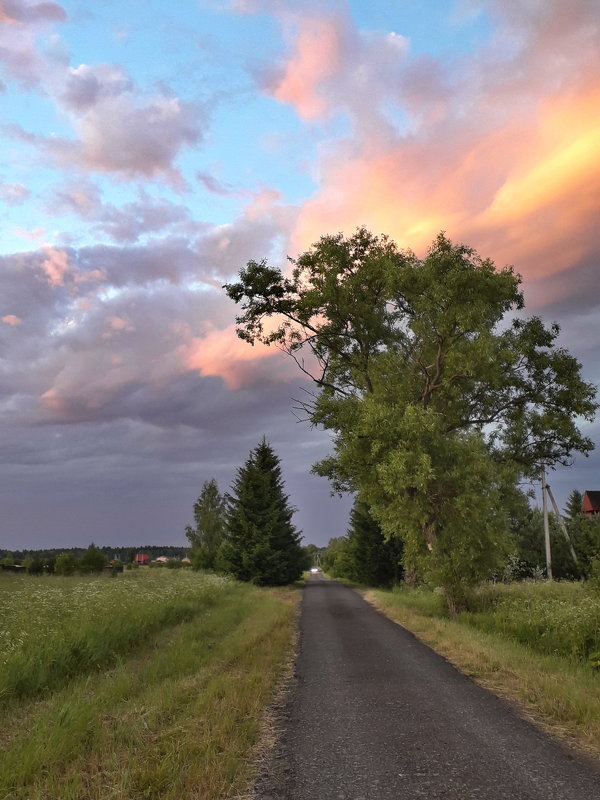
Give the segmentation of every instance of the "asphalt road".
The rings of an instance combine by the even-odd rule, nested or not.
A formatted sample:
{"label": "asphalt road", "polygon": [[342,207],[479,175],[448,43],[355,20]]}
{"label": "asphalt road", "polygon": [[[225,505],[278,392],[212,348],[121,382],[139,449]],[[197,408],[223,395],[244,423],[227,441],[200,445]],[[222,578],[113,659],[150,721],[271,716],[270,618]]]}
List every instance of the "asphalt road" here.
{"label": "asphalt road", "polygon": [[600,800],[600,766],[575,756],[515,713],[509,704],[473,683],[407,631],[379,614],[352,589],[313,575],[304,591],[296,676],[282,715],[280,740],[256,793],[263,800],[400,800],[418,798],[458,800]]}

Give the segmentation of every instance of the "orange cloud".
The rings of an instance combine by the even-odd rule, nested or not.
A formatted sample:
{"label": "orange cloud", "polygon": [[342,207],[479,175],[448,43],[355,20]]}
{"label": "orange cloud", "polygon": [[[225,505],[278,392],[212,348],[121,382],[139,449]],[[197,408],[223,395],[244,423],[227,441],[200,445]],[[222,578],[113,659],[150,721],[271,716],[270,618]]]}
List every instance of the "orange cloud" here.
{"label": "orange cloud", "polygon": [[6,315],[0,318],[2,322],[11,326],[17,326],[22,323],[22,319],[15,315],[9,314],[11,315]]}
{"label": "orange cloud", "polygon": [[362,223],[376,232],[388,233],[401,245],[422,253],[439,230],[446,230],[452,238],[467,242],[502,265],[512,263],[527,277],[533,278],[567,269],[598,246],[596,219],[600,182],[598,135],[600,127],[600,91],[594,86],[582,86],[543,100],[526,119],[516,114],[501,126],[474,134],[456,123],[445,125],[444,135],[402,140],[379,148],[364,147],[357,153],[339,151],[325,166],[322,187],[301,210],[293,237],[294,252],[302,251],[324,234],[341,230],[348,234]]}
{"label": "orange cloud", "polygon": [[0,0],[0,23],[7,24],[14,24],[18,22],[18,20],[10,15],[6,10],[4,3]]}
{"label": "orange cloud", "polygon": [[321,17],[299,17],[299,29],[294,51],[284,68],[283,75],[272,91],[273,96],[280,101],[292,104],[303,119],[315,119],[327,112],[327,103],[319,93],[319,86],[323,80],[335,73],[341,60],[340,21],[333,18]]}

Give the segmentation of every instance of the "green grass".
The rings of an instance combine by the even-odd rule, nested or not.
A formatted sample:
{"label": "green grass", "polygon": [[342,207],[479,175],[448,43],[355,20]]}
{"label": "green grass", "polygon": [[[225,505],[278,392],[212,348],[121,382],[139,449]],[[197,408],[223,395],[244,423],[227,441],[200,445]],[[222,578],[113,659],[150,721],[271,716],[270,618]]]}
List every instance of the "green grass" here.
{"label": "green grass", "polygon": [[561,582],[524,583],[504,585],[500,584],[482,586],[474,594],[472,604],[474,610],[460,616],[461,621],[479,629],[495,633],[526,645],[539,653],[562,656],[575,661],[586,661],[592,653],[600,650],[600,597],[583,583]]}
{"label": "green grass", "polygon": [[598,599],[581,584],[529,584],[483,586],[473,597],[474,611],[449,619],[444,609],[441,596],[435,592],[404,587],[390,591],[369,591],[365,596],[387,615],[417,635],[420,639],[445,656],[462,671],[493,691],[518,703],[528,716],[555,734],[566,738],[596,755],[600,755],[600,673],[586,661],[591,648],[598,647]]}
{"label": "green grass", "polygon": [[[292,590],[262,590],[214,577],[168,570],[159,576],[141,571],[123,580],[130,600],[126,600],[114,578],[93,586],[94,601],[88,597],[70,618],[77,632],[62,649],[57,631],[67,631],[62,621],[56,620],[56,630],[49,630],[43,654],[47,659],[53,642],[60,652],[70,652],[85,630],[90,649],[101,653],[99,660],[78,660],[76,673],[68,677],[62,661],[53,688],[18,697],[14,692],[0,715],[0,798],[19,800],[107,800],[111,798],[192,798],[216,800],[244,791],[250,776],[250,754],[260,734],[262,715],[289,657],[298,593]],[[72,578],[55,585],[50,577],[29,584],[30,606],[42,603],[49,615],[49,590],[57,606],[90,586],[86,579]],[[122,635],[129,613],[146,632],[127,645]],[[94,607],[99,639],[96,645],[82,609],[89,601]],[[12,648],[11,664],[30,648],[27,636],[22,645]],[[28,585],[12,584],[20,598],[16,606],[26,605]],[[117,631],[114,654],[109,654],[109,633],[113,628]],[[144,619],[144,610],[151,613],[149,622]]]}

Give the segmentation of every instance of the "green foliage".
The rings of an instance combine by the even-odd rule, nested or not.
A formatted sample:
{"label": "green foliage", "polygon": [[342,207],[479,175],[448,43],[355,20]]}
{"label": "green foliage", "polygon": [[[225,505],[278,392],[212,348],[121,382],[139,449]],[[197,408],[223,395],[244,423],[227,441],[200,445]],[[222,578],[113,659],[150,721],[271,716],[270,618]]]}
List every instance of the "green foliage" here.
{"label": "green foliage", "polygon": [[78,560],[70,553],[62,553],[56,558],[55,565],[55,574],[65,576],[72,575],[77,570],[78,564]]}
{"label": "green foliage", "polygon": [[48,559],[41,555],[33,555],[26,557],[23,561],[23,566],[26,567],[28,574],[32,575],[51,574],[54,570],[54,559]]}
{"label": "green foliage", "polygon": [[233,487],[233,495],[228,497],[227,530],[217,558],[217,566],[243,581],[250,581],[258,585],[284,585],[300,578],[305,564],[305,555],[300,545],[301,536],[292,523],[293,510],[283,490],[284,486],[278,457],[264,439],[251,453],[243,466],[239,469]]}
{"label": "green foliage", "polygon": [[92,573],[102,571],[108,564],[108,559],[94,543],[92,542],[84,553],[79,561],[78,568],[83,573]]}
{"label": "green foliage", "polygon": [[185,530],[186,535],[192,546],[192,563],[194,569],[215,569],[217,554],[223,540],[226,522],[226,505],[225,498],[221,495],[216,481],[212,479],[204,483],[199,497],[194,505],[194,513],[195,527],[187,526]]}
{"label": "green foliage", "polygon": [[333,577],[343,578],[372,587],[390,586],[400,580],[402,573],[402,543],[397,539],[386,539],[380,526],[370,513],[368,505],[357,496],[350,515],[350,525],[347,536],[330,539],[327,547],[323,552],[321,562],[324,570]]}
{"label": "green foliage", "polygon": [[568,518],[572,520],[577,520],[582,516],[583,510],[583,494],[574,488],[568,497],[565,509],[565,513]]}
{"label": "green foliage", "polygon": [[323,552],[322,557],[322,567],[325,572],[333,577],[344,578],[351,580],[358,580],[355,570],[355,563],[351,551],[351,545],[348,537],[336,537],[329,540],[327,547]]}
{"label": "green foliage", "polygon": [[[565,520],[567,530],[578,559],[578,565],[574,562],[568,545],[554,514],[549,513],[549,523],[553,577],[558,580],[576,580],[590,577],[594,559],[600,556],[600,519],[589,518],[581,514]],[[518,579],[531,577],[538,568],[545,572],[546,564],[542,513],[538,508],[528,510],[516,532],[516,553],[522,564],[522,568],[514,577]]]}
{"label": "green foliage", "polygon": [[[467,246],[455,246],[441,233],[423,261],[409,251],[401,252],[387,236],[377,237],[362,227],[351,237],[325,236],[295,262],[291,279],[262,262],[251,262],[240,272],[240,281],[225,287],[228,295],[242,306],[237,332],[244,340],[276,344],[288,352],[316,383],[319,391],[305,407],[309,420],[333,431],[334,453],[314,468],[332,481],[336,489],[359,491],[387,537],[403,541],[406,574],[443,585],[450,609],[463,606],[467,589],[504,563],[511,549],[510,518],[500,502],[519,476],[536,474],[540,464],[568,464],[572,451],[588,452],[594,445],[576,426],[574,419],[595,417],[595,388],[581,379],[579,363],[557,344],[558,326],[546,327],[539,318],[503,320],[507,313],[524,307],[519,278],[509,266],[501,270]],[[298,351],[309,349],[313,358],[305,360]],[[312,374],[305,365],[318,365]]]}

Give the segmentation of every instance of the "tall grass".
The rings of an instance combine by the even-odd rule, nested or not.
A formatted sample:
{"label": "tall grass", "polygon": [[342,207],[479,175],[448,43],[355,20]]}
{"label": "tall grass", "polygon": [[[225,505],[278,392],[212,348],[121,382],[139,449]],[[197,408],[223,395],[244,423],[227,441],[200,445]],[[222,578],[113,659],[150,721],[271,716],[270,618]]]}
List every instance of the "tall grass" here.
{"label": "tall grass", "polygon": [[471,603],[472,611],[460,615],[460,621],[481,630],[495,633],[526,645],[537,652],[565,657],[577,661],[586,661],[591,653],[600,650],[600,597],[583,583],[561,582],[525,582],[517,584],[484,585],[474,592]]}
{"label": "tall grass", "polygon": [[121,657],[133,652],[143,644],[149,635],[163,628],[192,617],[201,610],[212,604],[228,585],[225,578],[195,573],[157,570],[126,573],[117,577],[60,577],[0,576],[0,706],[15,700],[36,695],[59,687],[72,677],[114,664]]}
{"label": "tall grass", "polygon": [[[263,712],[289,656],[298,593],[286,590],[264,590],[207,576],[169,571],[158,575],[142,571],[120,588],[109,578],[101,586],[76,578],[58,585],[51,580],[13,585],[25,606],[28,584],[32,592],[31,606],[50,604],[48,591],[61,588],[65,596],[82,593],[81,611],[68,611],[72,626],[85,631],[91,608],[106,648],[113,622],[119,632],[130,616],[143,626],[146,612],[153,618],[155,628],[128,648],[118,634],[114,641],[123,645],[119,658],[110,657],[101,670],[96,662],[90,672],[89,664],[70,679],[61,678],[60,685],[40,699],[14,698],[0,713],[0,797],[15,800],[134,800],[158,797],[168,800],[218,800],[238,795],[245,790],[250,774],[250,754],[259,734]],[[48,624],[54,617],[56,629],[65,630],[64,624],[50,613]],[[30,645],[13,648],[10,661]],[[67,601],[56,592],[53,597],[58,607]],[[57,643],[56,630],[49,630],[48,642]],[[160,606],[172,609],[160,615]]]}

